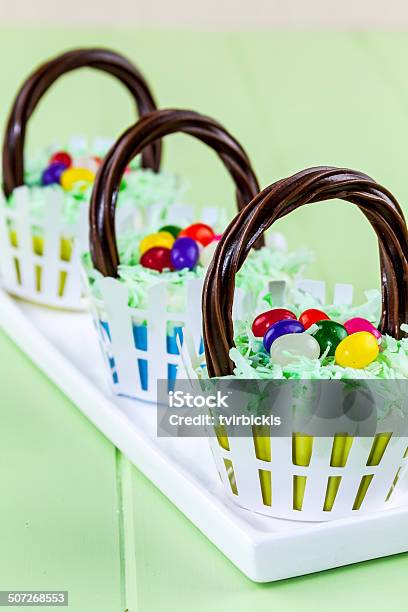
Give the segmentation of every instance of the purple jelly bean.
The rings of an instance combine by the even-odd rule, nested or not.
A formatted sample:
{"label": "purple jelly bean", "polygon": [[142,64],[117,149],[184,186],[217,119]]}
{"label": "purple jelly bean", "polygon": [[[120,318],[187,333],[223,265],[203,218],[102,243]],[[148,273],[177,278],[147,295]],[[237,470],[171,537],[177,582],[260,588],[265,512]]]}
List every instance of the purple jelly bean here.
{"label": "purple jelly bean", "polygon": [[264,336],[263,341],[264,346],[267,352],[269,352],[272,344],[275,340],[281,336],[288,334],[299,333],[303,333],[305,330],[303,324],[296,320],[290,319],[286,319],[277,322],[270,326]]}
{"label": "purple jelly bean", "polygon": [[181,270],[187,268],[191,270],[196,266],[199,258],[199,248],[195,240],[189,237],[179,237],[174,243],[172,247],[170,257],[172,265],[176,270]]}
{"label": "purple jelly bean", "polygon": [[60,184],[60,178],[62,174],[67,168],[65,164],[58,162],[56,162],[51,164],[43,171],[42,176],[42,185],[46,186],[53,184]]}

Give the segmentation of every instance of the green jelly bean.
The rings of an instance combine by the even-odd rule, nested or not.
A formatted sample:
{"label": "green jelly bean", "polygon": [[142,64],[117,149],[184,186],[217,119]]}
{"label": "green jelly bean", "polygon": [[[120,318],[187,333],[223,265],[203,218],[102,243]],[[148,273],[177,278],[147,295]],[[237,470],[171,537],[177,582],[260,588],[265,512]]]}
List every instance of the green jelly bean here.
{"label": "green jelly bean", "polygon": [[313,334],[313,336],[317,341],[320,347],[320,356],[328,350],[327,356],[331,357],[335,355],[335,351],[338,345],[348,334],[344,326],[332,320],[322,320],[314,324],[318,329]]}
{"label": "green jelly bean", "polygon": [[180,233],[182,228],[179,227],[174,225],[165,225],[159,229],[159,232],[167,232],[171,234],[176,240]]}

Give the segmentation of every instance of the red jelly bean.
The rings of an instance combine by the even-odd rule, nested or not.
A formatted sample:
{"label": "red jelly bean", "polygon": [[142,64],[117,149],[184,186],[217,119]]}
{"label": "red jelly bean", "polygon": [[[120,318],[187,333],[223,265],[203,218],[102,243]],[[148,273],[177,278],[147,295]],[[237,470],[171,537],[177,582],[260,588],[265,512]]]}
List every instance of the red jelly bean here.
{"label": "red jelly bean", "polygon": [[326,313],[318,309],[312,308],[306,310],[299,316],[299,320],[303,325],[305,329],[307,329],[316,323],[322,320],[329,320],[330,318]]}
{"label": "red jelly bean", "polygon": [[180,232],[179,237],[187,237],[191,238],[202,245],[206,246],[214,240],[215,233],[211,227],[203,223],[196,223],[189,226]]}
{"label": "red jelly bean", "polygon": [[64,151],[58,151],[52,155],[49,161],[50,164],[57,163],[63,164],[66,168],[70,168],[72,165],[72,158],[70,154]]}
{"label": "red jelly bean", "polygon": [[167,248],[163,247],[152,247],[143,254],[140,260],[140,264],[145,267],[151,269],[161,272],[166,268],[170,270],[174,268],[171,263],[171,250]]}
{"label": "red jelly bean", "polygon": [[252,331],[256,337],[263,337],[268,329],[274,324],[279,321],[287,319],[291,319],[296,320],[296,315],[292,312],[286,309],[282,308],[276,308],[262,313],[256,317],[252,325]]}

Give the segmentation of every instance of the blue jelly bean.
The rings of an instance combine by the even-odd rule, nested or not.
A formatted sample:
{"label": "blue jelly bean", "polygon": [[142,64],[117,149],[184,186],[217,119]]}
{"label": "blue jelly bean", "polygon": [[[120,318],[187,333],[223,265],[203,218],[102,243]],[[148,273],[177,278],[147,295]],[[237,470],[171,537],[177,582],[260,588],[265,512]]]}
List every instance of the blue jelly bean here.
{"label": "blue jelly bean", "polygon": [[266,351],[269,353],[272,344],[275,340],[281,336],[288,334],[297,333],[303,333],[305,330],[304,326],[299,321],[290,319],[286,319],[277,322],[270,326],[264,336],[263,341],[264,346]]}
{"label": "blue jelly bean", "polygon": [[172,247],[170,257],[173,268],[177,270],[181,270],[187,268],[191,270],[196,266],[199,258],[199,248],[196,242],[192,238],[186,237],[179,237],[174,243]]}
{"label": "blue jelly bean", "polygon": [[59,184],[62,173],[66,171],[66,165],[59,162],[56,162],[51,164],[43,171],[42,176],[42,185],[46,186],[53,184]]}

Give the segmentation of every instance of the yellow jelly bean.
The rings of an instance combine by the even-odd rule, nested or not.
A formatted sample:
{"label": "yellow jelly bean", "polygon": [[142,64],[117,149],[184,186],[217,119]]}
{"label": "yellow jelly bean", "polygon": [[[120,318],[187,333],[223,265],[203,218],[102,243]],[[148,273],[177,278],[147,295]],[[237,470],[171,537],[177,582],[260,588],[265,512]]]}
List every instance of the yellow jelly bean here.
{"label": "yellow jelly bean", "polygon": [[377,340],[374,335],[366,331],[362,331],[353,334],[344,338],[338,345],[335,352],[335,362],[342,367],[347,367],[359,369],[367,367],[371,362],[375,360],[379,352],[379,348]]}
{"label": "yellow jelly bean", "polygon": [[151,234],[142,239],[139,246],[140,252],[143,255],[145,252],[154,247],[163,247],[171,249],[175,241],[174,236],[170,232],[164,231]]}
{"label": "yellow jelly bean", "polygon": [[85,191],[88,187],[94,181],[95,177],[95,173],[87,168],[71,167],[64,171],[61,176],[60,181],[62,186],[64,190],[68,191],[72,189],[76,183],[81,183],[80,188],[81,191]]}

